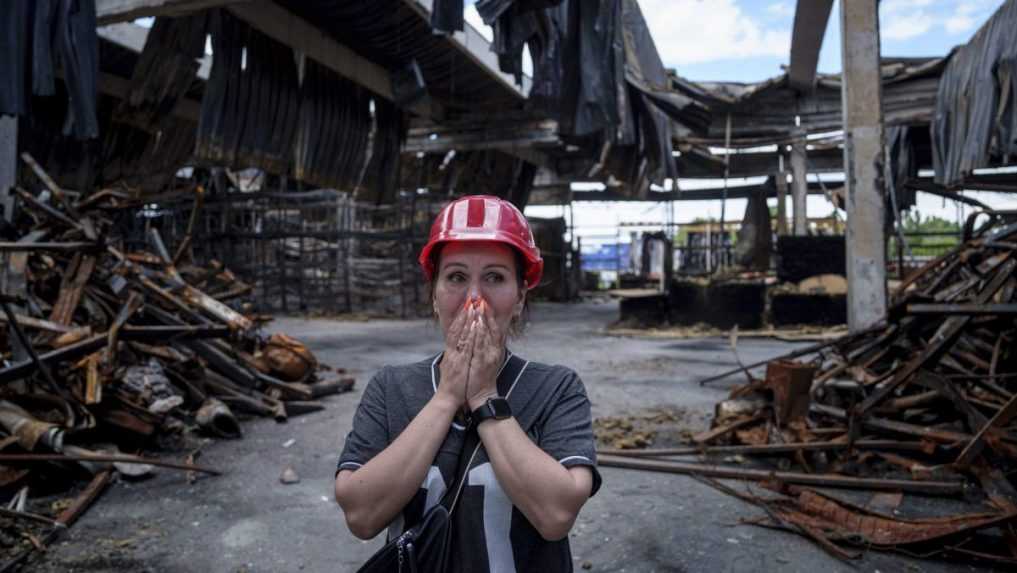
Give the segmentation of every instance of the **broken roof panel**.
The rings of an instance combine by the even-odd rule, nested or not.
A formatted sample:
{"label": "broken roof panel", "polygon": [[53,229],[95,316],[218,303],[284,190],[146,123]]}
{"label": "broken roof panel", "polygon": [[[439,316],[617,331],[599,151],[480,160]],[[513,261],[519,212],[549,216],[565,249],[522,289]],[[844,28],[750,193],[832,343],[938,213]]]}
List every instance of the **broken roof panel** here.
{"label": "broken roof panel", "polygon": [[1017,155],[1017,0],[1007,0],[979,30],[969,42],[955,51],[940,80],[933,131],[933,154],[937,183],[951,185],[959,183],[976,168],[990,166],[992,157]]}
{"label": "broken roof panel", "polygon": [[314,24],[357,53],[391,70],[402,70],[415,61],[419,65],[428,94],[441,102],[449,109],[475,110],[479,108],[521,108],[524,97],[519,88],[508,83],[486,66],[477,62],[471,55],[454,47],[446,36],[433,34],[428,18],[430,3],[417,0],[373,0],[365,1],[307,0],[278,0],[286,9]]}
{"label": "broken roof panel", "polygon": [[[706,138],[690,137],[692,141],[720,144],[724,143],[727,113],[731,113],[731,140],[734,147],[784,142],[796,125],[796,115],[800,118],[801,126],[812,133],[842,129],[840,74],[819,74],[815,90],[811,94],[801,95],[791,86],[787,74],[781,75],[761,82],[751,83],[723,82],[694,82],[675,75],[671,75],[671,87],[713,110],[714,115]],[[884,58],[882,63],[884,112],[887,125],[931,123],[938,87],[939,76],[948,58]]]}

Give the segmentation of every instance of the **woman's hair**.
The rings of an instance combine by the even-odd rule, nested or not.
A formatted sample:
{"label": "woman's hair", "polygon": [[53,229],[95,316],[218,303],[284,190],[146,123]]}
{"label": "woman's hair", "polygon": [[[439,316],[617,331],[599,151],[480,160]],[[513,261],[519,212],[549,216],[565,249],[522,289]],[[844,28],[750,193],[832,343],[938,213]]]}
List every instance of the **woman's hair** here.
{"label": "woman's hair", "polygon": [[[521,335],[524,330],[529,318],[529,302],[528,297],[524,299],[524,306],[519,316],[514,317],[509,327],[509,337],[515,337]],[[435,271],[432,275],[430,283],[431,299],[433,300],[435,289],[440,273],[438,273],[441,254],[445,245],[444,243],[435,246],[431,254]],[[518,285],[521,290],[525,288],[525,277],[526,261],[522,254],[516,249],[512,248],[517,268],[516,276]],[[437,319],[436,313],[433,318]]]}

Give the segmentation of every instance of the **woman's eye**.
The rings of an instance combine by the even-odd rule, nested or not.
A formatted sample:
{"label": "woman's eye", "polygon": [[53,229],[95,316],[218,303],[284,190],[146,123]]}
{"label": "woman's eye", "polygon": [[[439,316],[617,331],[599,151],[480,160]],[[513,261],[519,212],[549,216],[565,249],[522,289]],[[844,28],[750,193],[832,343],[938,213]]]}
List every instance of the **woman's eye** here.
{"label": "woman's eye", "polygon": [[488,273],[487,278],[488,282],[499,283],[504,281],[504,276],[499,273]]}
{"label": "woman's eye", "polygon": [[448,282],[457,283],[461,283],[466,281],[466,278],[464,274],[460,272],[456,272],[451,274],[446,278],[450,281]]}

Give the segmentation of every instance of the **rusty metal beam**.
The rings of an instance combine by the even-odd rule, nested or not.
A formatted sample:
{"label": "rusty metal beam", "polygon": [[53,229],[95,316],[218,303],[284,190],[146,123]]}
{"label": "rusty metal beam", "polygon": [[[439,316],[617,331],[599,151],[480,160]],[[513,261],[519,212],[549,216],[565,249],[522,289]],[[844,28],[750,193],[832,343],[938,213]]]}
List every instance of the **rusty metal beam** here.
{"label": "rusty metal beam", "polygon": [[611,455],[636,458],[682,456],[713,455],[774,455],[810,451],[830,451],[845,450],[849,448],[906,451],[928,451],[928,446],[920,442],[892,440],[860,440],[852,444],[843,441],[803,442],[780,444],[748,445],[718,446],[695,446],[668,448],[622,450],[618,449],[599,449],[597,455]]}
{"label": "rusty metal beam", "polygon": [[[968,434],[926,426],[922,426],[868,416],[861,419],[861,425],[870,430],[911,436],[944,444],[952,444],[969,440],[973,437]],[[812,404],[810,408],[812,412],[824,414],[842,420],[848,420],[848,413],[842,409],[820,404]]]}
{"label": "rusty metal beam", "polygon": [[916,303],[907,305],[906,310],[907,314],[922,315],[935,315],[939,316],[954,315],[987,316],[1010,315],[1017,315],[1017,303],[967,304],[946,304]]}
{"label": "rusty metal beam", "polygon": [[716,465],[680,462],[668,460],[653,460],[629,458],[618,456],[602,455],[597,457],[599,466],[688,475],[695,475],[725,479],[740,479],[754,481],[778,481],[783,483],[824,487],[888,491],[899,491],[943,495],[955,495],[963,492],[964,484],[959,481],[914,481],[910,480],[858,478],[832,474],[814,474],[785,471],[775,471]]}
{"label": "rusty metal beam", "polygon": [[19,463],[67,461],[86,461],[108,463],[120,463],[145,464],[164,468],[198,472],[216,476],[223,475],[221,471],[201,466],[171,462],[153,458],[123,454],[107,454],[103,453],[73,454],[68,453],[54,454],[30,454],[0,454],[0,463],[6,464]]}
{"label": "rusty metal beam", "polygon": [[25,252],[48,251],[80,252],[82,251],[95,250],[99,247],[94,243],[86,242],[43,242],[27,243],[2,241],[0,244],[0,252]]}
{"label": "rusty metal beam", "polygon": [[974,459],[983,449],[985,435],[995,429],[1001,428],[1004,426],[1017,415],[1017,394],[1015,394],[978,432],[971,440],[958,457],[956,463],[963,466],[971,463]]}

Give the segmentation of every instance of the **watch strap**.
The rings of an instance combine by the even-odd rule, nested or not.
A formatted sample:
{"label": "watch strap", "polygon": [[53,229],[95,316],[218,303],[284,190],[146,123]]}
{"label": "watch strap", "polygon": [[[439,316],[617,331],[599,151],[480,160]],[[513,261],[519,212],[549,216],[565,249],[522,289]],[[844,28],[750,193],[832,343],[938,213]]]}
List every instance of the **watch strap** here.
{"label": "watch strap", "polygon": [[480,423],[489,419],[505,419],[512,416],[512,412],[511,407],[507,399],[503,397],[489,398],[486,402],[471,413],[471,420],[474,425],[479,425]]}

